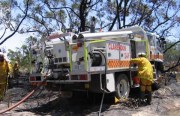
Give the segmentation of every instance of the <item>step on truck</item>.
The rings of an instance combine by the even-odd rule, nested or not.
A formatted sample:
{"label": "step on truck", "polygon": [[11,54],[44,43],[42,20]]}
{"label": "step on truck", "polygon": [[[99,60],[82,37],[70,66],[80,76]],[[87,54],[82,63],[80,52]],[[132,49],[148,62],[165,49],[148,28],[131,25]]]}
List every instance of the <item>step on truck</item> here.
{"label": "step on truck", "polygon": [[[36,60],[36,67],[39,67],[30,75],[29,80],[32,85],[38,85],[42,83],[49,89],[55,90],[68,91],[87,91],[99,93],[114,93],[117,98],[127,98],[129,94],[131,88],[138,87],[138,84],[135,80],[137,73],[137,66],[130,66],[130,59],[138,57],[137,54],[141,52],[146,53],[146,56],[152,64],[154,68],[154,79],[157,80],[163,70],[163,55],[162,51],[164,43],[164,39],[159,38],[157,35],[144,31],[141,27],[137,26],[130,27],[114,31],[104,32],[87,33],[83,32],[76,34],[70,32],[64,33],[55,33],[43,39],[41,50],[35,54],[36,58],[41,57],[41,60]],[[33,51],[38,51],[36,46]],[[46,78],[45,82],[42,81]]]}

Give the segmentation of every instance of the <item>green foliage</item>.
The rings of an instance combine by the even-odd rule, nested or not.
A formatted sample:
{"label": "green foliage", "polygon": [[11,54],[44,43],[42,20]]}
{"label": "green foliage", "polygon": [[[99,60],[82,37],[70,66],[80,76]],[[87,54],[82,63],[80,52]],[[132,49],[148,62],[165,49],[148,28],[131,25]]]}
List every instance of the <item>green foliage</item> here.
{"label": "green foliage", "polygon": [[0,3],[4,8],[8,8],[10,5],[10,1],[5,0],[1,0]]}
{"label": "green foliage", "polygon": [[[180,43],[174,46],[165,53],[164,56],[165,62],[167,66],[171,66],[175,64],[176,64],[176,63],[180,57],[180,46],[179,48],[180,44]],[[167,48],[173,44],[175,42],[167,42],[166,48]]]}
{"label": "green foliage", "polygon": [[64,10],[59,10],[57,13],[57,18],[61,20],[63,22],[67,21],[64,19],[66,19],[66,15],[64,14],[66,14]]}
{"label": "green foliage", "polygon": [[35,59],[32,57],[32,53],[31,48],[30,46],[35,44],[38,41],[37,38],[31,36],[27,38],[26,37],[26,41],[25,43],[27,44],[22,45],[21,48],[16,48],[16,50],[8,50],[8,55],[7,53],[8,60],[9,58],[11,63],[12,61],[12,65],[16,60],[18,62],[20,66],[20,70],[22,71],[26,71],[30,72],[32,67],[34,66],[30,63]]}
{"label": "green foliage", "polygon": [[[24,0],[21,2],[16,0],[11,1],[12,10],[15,9],[19,10],[12,20],[18,25],[24,15],[24,11],[28,1],[29,10],[28,8],[28,16],[26,19],[26,25],[20,26],[24,28],[22,32],[36,32],[41,35],[44,34],[50,34],[51,32],[56,30],[67,29],[70,27],[84,31],[90,29],[90,18],[95,15],[97,24],[95,28],[103,28],[106,30],[118,29],[129,26],[136,25],[140,25],[148,31],[155,32],[162,36],[167,36],[171,28],[175,27],[179,24],[178,20],[180,16],[178,14],[179,10],[180,10],[178,2],[173,0],[102,0],[68,0],[70,1],[62,0]],[[4,7],[10,3],[4,0],[2,2]],[[37,27],[35,29],[29,27]],[[23,29],[18,29],[21,30]]]}
{"label": "green foliage", "polygon": [[[178,30],[180,23],[180,11],[179,2],[174,0],[22,0],[24,1],[13,0],[11,3],[11,12],[7,12],[5,16],[0,19],[0,24],[3,24],[5,28],[9,28],[12,31],[23,33],[33,32],[39,37],[48,35],[52,32],[61,30],[65,30],[69,28],[76,29],[82,31],[86,31],[90,29],[91,23],[91,17],[94,16],[96,20],[96,26],[95,24],[96,29],[103,28],[103,30],[113,30],[120,29],[126,27],[135,25],[139,25],[147,31],[154,32],[161,37],[167,37],[172,35],[171,32],[173,28]],[[2,3],[1,7],[5,9],[10,3],[5,0],[1,0],[0,3]],[[11,14],[15,10],[17,11],[12,16]],[[23,18],[25,18],[24,22],[20,23]],[[0,34],[0,40],[3,40],[3,36],[2,38]],[[170,59],[168,55],[166,59]],[[16,28],[20,25],[19,29]],[[169,53],[176,52],[173,51]],[[28,10],[28,12],[24,11]]]}

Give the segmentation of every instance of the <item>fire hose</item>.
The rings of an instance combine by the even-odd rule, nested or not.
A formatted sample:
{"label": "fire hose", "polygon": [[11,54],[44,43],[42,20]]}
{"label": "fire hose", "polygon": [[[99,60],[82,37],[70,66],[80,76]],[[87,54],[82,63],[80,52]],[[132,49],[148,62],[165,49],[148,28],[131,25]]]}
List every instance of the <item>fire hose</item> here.
{"label": "fire hose", "polygon": [[39,86],[38,86],[30,92],[23,98],[18,102],[10,107],[4,110],[0,111],[0,114],[2,114],[6,112],[11,110],[19,105],[29,98],[29,97],[33,95],[33,93],[39,89],[47,79],[47,75],[45,75],[45,78]]}
{"label": "fire hose", "polygon": [[[101,116],[101,112],[104,99],[105,91],[105,89],[103,92],[101,101],[99,110],[98,115],[99,116]],[[102,51],[101,50],[97,50],[103,55],[105,62],[105,77],[107,73],[107,65],[106,67],[107,62],[106,58]],[[103,85],[105,86],[105,84]],[[105,88],[106,87],[104,87],[104,88]]]}

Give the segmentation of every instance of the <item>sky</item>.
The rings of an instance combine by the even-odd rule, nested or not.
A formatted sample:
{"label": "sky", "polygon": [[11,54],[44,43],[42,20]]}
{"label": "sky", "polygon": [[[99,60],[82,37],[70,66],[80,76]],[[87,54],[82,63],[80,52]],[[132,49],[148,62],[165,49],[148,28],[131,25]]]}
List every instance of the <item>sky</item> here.
{"label": "sky", "polygon": [[[31,35],[29,34],[20,34],[16,33],[15,35],[10,38],[1,45],[0,44],[0,49],[4,48],[6,52],[4,55],[5,55],[6,60],[8,60],[9,61],[7,57],[8,48],[9,49],[10,49],[14,51],[15,51],[17,47],[19,48],[25,43],[25,39]],[[7,31],[6,35],[4,36],[7,36],[11,34],[13,32]],[[1,29],[0,31],[0,35],[2,35],[3,31]]]}
{"label": "sky", "polygon": [[[3,43],[0,47],[1,49],[2,47],[5,48],[7,51],[8,49],[15,50],[16,48],[17,47],[21,47],[24,43],[25,39],[29,37],[31,35],[27,34],[20,34],[16,33],[16,34]],[[5,36],[6,37],[12,33],[13,32],[11,32],[8,30]],[[0,30],[0,35],[2,35],[3,31],[4,30]]]}
{"label": "sky", "polygon": [[[27,34],[19,34],[17,33],[10,38],[2,45],[1,44],[0,48],[5,47],[6,50],[10,49],[15,50],[16,47],[21,47],[25,40],[27,38],[31,35],[26,33]],[[178,33],[180,31],[180,27],[179,29],[175,29],[171,32],[174,33]],[[5,36],[7,36],[11,34],[11,33],[13,33],[8,30]],[[3,31],[3,30],[0,29],[0,37],[2,35]],[[14,10],[12,14],[15,13],[19,12],[16,10],[15,12]],[[3,12],[0,12],[0,18],[1,16],[2,14],[3,16]],[[176,41],[176,39],[173,40]],[[32,33],[31,34],[32,36]]]}
{"label": "sky", "polygon": [[[25,40],[25,38],[29,37],[30,34],[19,34],[17,33],[14,35],[6,41],[1,45],[0,44],[0,48],[5,48],[7,52],[8,49],[15,50],[17,46],[18,47],[21,47]],[[6,37],[13,33],[14,32],[12,32],[9,30],[7,30],[5,35],[2,39],[1,41],[0,39],[0,42]],[[0,25],[0,38],[1,36],[4,32],[4,26],[2,25]],[[4,16],[5,15],[4,11],[0,8],[0,18]],[[11,13],[14,14],[18,12],[19,11],[15,10]]]}

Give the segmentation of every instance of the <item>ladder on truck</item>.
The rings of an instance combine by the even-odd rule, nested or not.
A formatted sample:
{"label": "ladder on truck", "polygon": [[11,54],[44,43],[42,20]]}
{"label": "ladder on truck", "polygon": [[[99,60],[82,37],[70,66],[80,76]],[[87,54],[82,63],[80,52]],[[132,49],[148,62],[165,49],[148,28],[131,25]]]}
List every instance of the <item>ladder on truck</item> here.
{"label": "ladder on truck", "polygon": [[156,68],[154,64],[152,64],[153,72],[154,81],[158,81],[157,80],[158,76],[157,78]]}
{"label": "ladder on truck", "polygon": [[161,82],[163,78],[162,74],[161,76],[160,76],[157,71],[155,64],[152,64],[153,69],[153,73],[154,81],[159,82],[157,83],[161,83]]}

